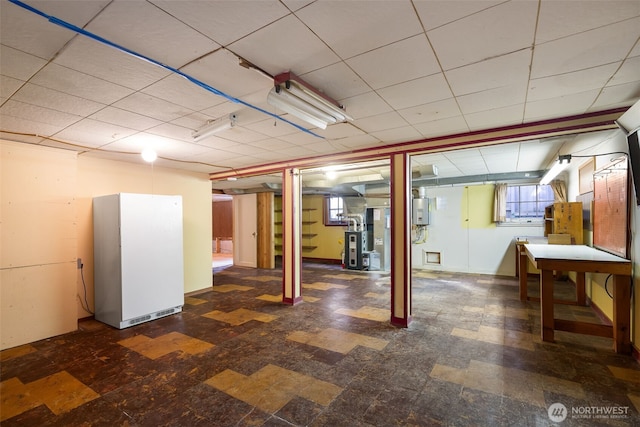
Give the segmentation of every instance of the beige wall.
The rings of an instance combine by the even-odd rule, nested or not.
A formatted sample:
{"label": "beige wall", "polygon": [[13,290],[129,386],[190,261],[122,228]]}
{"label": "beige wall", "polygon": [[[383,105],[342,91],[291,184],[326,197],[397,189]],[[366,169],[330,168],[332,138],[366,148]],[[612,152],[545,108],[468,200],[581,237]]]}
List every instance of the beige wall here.
{"label": "beige wall", "polygon": [[91,315],[82,308],[80,300],[84,301],[84,288],[75,259],[82,258],[89,305],[93,309],[93,254],[92,197],[117,193],[173,194],[183,196],[185,293],[212,286],[211,259],[211,185],[207,175],[143,164],[119,162],[82,156],[72,151],[2,141],[0,210],[0,258],[2,266],[0,302],[2,308],[1,349],[8,348],[77,329],[77,319]]}
{"label": "beige wall", "polygon": [[[211,201],[211,185],[207,174],[189,172],[143,164],[135,164],[78,156],[77,210],[78,214],[78,257],[83,259],[84,274],[90,305],[93,300],[93,253],[92,198],[98,196],[119,193],[131,193],[181,195],[183,200],[184,265],[185,277],[184,281],[185,293],[212,286],[211,253],[212,216]],[[89,316],[77,302],[78,317]],[[78,281],[78,294],[83,295],[82,282]]]}
{"label": "beige wall", "polygon": [[76,305],[76,260],[77,238],[75,191],[76,181],[76,152],[44,148],[33,145],[0,142],[0,168],[1,172],[0,209],[0,348],[4,349],[75,330],[77,326]]}
{"label": "beige wall", "polygon": [[313,224],[303,224],[302,229],[302,233],[307,234],[317,234],[313,237],[303,237],[302,241],[304,246],[317,246],[312,250],[303,250],[302,257],[309,258],[327,259],[340,260],[344,247],[344,235],[346,227],[338,226],[324,226],[323,221],[325,196],[321,195],[306,195],[302,197],[302,206],[304,210],[302,213],[302,222],[313,222]]}

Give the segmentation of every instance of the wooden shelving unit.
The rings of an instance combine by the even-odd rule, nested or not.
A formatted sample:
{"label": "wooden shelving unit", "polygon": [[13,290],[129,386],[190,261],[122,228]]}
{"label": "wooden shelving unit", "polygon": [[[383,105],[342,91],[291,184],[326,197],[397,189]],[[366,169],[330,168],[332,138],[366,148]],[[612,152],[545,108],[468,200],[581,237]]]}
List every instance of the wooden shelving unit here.
{"label": "wooden shelving unit", "polygon": [[[318,218],[315,217],[314,213],[318,210],[314,208],[302,208],[302,214],[304,219],[301,223],[303,228],[303,232],[301,235],[303,242],[301,249],[307,252],[317,249],[317,245],[312,245],[312,239],[319,235],[313,231],[313,225],[319,222]],[[276,241],[274,245],[276,250],[281,251],[282,249],[282,240],[283,235],[281,231],[282,229],[282,209],[274,209],[275,217],[274,225],[277,232],[273,234]]]}
{"label": "wooden shelving unit", "polygon": [[544,236],[546,237],[550,234],[570,234],[572,237],[572,243],[577,244],[583,244],[583,229],[582,202],[557,202],[553,204],[545,207],[544,228]]}

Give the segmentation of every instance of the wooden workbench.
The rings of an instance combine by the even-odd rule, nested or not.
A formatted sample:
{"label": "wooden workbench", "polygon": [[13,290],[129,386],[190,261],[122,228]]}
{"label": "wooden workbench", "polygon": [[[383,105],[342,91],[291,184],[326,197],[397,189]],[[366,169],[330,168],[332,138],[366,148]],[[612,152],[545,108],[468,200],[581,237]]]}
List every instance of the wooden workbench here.
{"label": "wooden workbench", "polygon": [[[614,351],[618,353],[629,354],[631,350],[630,337],[630,312],[631,278],[632,268],[631,261],[585,245],[524,244],[520,252],[519,261],[520,273],[519,278],[520,300],[527,300],[527,258],[534,266],[541,271],[540,278],[541,333],[543,341],[554,342],[554,329],[613,338]],[[585,273],[589,272],[611,274],[613,279],[612,289],[613,303],[613,326],[603,325],[559,319],[554,319],[554,270],[576,272],[577,276],[576,285],[584,294]],[[581,297],[579,290],[578,301]]]}

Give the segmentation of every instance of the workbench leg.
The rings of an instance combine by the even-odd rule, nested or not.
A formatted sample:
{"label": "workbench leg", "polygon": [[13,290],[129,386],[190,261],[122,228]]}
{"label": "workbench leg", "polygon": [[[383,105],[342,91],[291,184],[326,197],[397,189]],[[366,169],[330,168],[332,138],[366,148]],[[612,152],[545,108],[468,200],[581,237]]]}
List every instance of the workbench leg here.
{"label": "workbench leg", "polygon": [[576,272],[576,296],[577,304],[581,306],[586,306],[585,272]]}
{"label": "workbench leg", "polygon": [[629,276],[617,275],[613,275],[613,282],[613,343],[615,352],[623,354],[631,354],[630,331],[630,306],[631,288]]}
{"label": "workbench leg", "polygon": [[527,300],[527,287],[528,265],[528,258],[526,252],[524,248],[518,247],[519,280],[519,293],[521,302]]}
{"label": "workbench leg", "polygon": [[540,296],[541,318],[541,336],[543,341],[550,342],[554,342],[554,274],[553,270],[541,270],[540,275]]}

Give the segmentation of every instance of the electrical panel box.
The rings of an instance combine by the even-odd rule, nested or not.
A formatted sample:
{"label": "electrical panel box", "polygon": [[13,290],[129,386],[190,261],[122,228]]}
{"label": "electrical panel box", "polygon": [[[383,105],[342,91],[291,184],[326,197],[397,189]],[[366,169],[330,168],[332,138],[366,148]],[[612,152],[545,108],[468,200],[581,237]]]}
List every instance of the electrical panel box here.
{"label": "electrical panel box", "polygon": [[429,198],[415,198],[412,202],[412,221],[413,225],[429,225]]}

